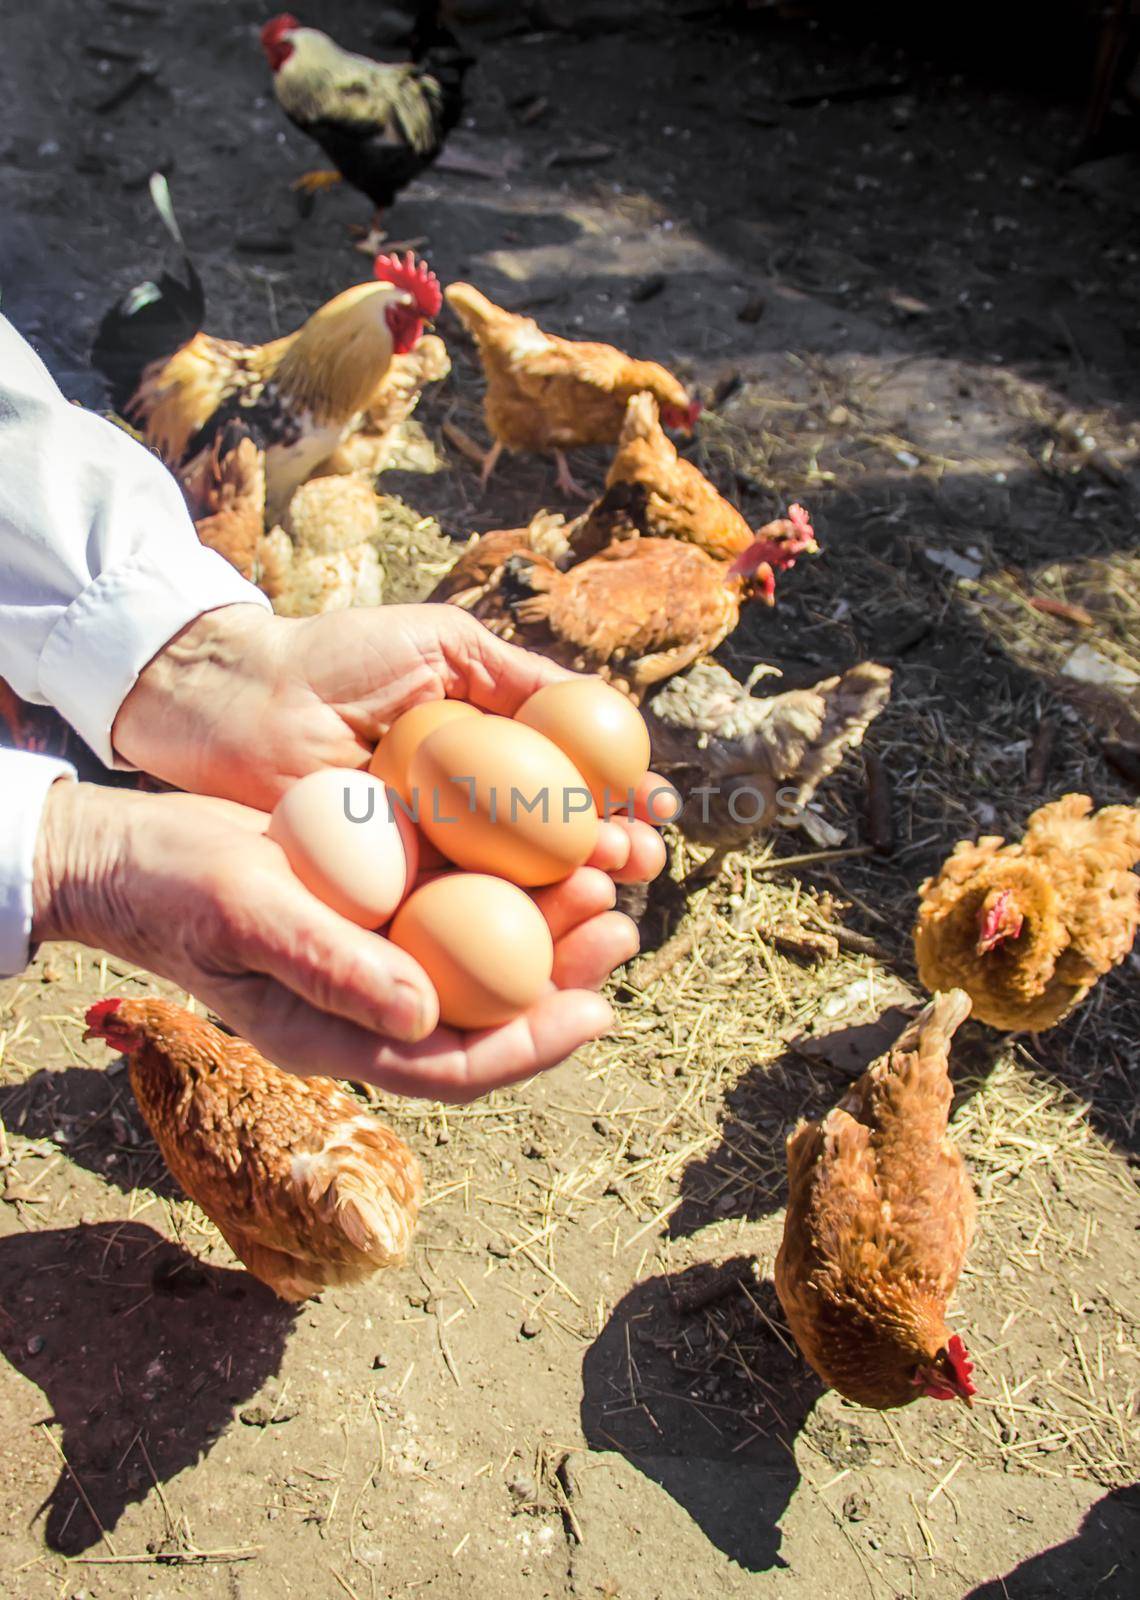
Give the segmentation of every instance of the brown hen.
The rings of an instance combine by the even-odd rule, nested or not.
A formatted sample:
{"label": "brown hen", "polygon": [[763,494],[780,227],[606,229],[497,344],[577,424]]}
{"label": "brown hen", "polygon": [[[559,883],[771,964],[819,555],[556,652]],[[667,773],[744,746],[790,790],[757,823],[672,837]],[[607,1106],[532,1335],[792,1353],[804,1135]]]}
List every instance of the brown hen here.
{"label": "brown hen", "polygon": [[1140,860],[1140,808],[1112,805],[1094,813],[1090,797],[1071,793],[1033,813],[1021,843],[1005,844],[999,835],[959,843],[937,876],[922,883],[914,940],[920,979],[929,990],[957,985],[969,993],[977,1019],[1003,1031],[1040,1031],[1058,1024],[1131,949],[1140,919],[1140,878],[1131,870]]}
{"label": "brown hen", "polygon": [[222,555],[248,580],[255,577],[259,544],[263,536],[266,492],[265,456],[242,422],[231,419],[217,435],[211,448],[201,454],[182,486],[201,543]]}
{"label": "brown hen", "polygon": [[694,546],[673,541],[632,539],[619,541],[563,573],[552,562],[535,554],[514,554],[507,560],[493,610],[477,612],[493,631],[575,670],[596,673],[639,699],[649,686],[670,676],[712,650],[736,627],[743,603],[768,596],[771,571],[764,558],[768,546],[727,568]]}
{"label": "brown hen", "polygon": [[[748,547],[755,536],[744,516],[724,498],[695,465],[680,456],[660,425],[658,404],[651,393],[643,392],[629,398],[615,456],[607,474],[606,487],[621,483],[641,485],[646,493],[642,531],[649,536],[679,538],[697,545],[716,559],[730,561]],[[763,531],[774,536],[777,525],[771,525]]]}
{"label": "brown hen", "polygon": [[454,283],[444,292],[448,303],[477,343],[487,383],[484,415],[495,442],[483,465],[482,482],[487,481],[503,449],[556,455],[559,486],[567,493],[582,494],[571,475],[563,451],[577,446],[614,443],[619,437],[629,397],[644,390],[655,396],[665,425],[691,432],[700,408],[675,376],[656,362],[635,360],[610,345],[570,340],[545,333],[533,319],[501,309],[469,283]]}
{"label": "brown hen", "polygon": [[272,1065],[248,1044],[168,1001],[107,999],[89,1008],[85,1038],[100,1038],[129,1058],[131,1088],[169,1168],[185,1192],[210,1218],[247,1269],[286,1300],[300,1301],[332,1285],[360,1281],[404,1258],[415,1227],[423,1187],[419,1161],[394,1134],[328,1077],[299,1078]]}
{"label": "brown hen", "polygon": [[858,1404],[883,1409],[904,1405],[921,1396],[969,1401],[975,1391],[963,1341],[946,1327],[945,1317],[975,1229],[975,1203],[963,1159],[946,1132],[952,1095],[948,1069],[951,1036],[971,1010],[967,995],[954,990],[934,997],[884,1057],[874,1062],[822,1122],[802,1122],[787,1141],[789,1200],[783,1237],[775,1265],[775,1286],[793,1335],[808,1363],[824,1381]]}

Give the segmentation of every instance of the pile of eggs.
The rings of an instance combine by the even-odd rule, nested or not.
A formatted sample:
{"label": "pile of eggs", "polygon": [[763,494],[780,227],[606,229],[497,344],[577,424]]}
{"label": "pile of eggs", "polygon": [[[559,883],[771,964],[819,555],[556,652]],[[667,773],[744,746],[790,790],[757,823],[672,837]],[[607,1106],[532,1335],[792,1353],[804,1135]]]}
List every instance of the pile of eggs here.
{"label": "pile of eggs", "polygon": [[268,829],[304,886],[338,913],[365,928],[379,930],[419,962],[438,991],[441,1021],[462,1030],[498,1026],[525,1011],[550,983],[555,952],[547,923],[528,891],[559,882],[589,859],[597,841],[600,816],[625,810],[648,769],[651,748],[644,720],[624,696],[594,678],[548,684],[528,699],[512,719],[484,713],[461,701],[428,701],[402,714],[378,744],[367,772],[325,769],[298,780],[276,805]]}

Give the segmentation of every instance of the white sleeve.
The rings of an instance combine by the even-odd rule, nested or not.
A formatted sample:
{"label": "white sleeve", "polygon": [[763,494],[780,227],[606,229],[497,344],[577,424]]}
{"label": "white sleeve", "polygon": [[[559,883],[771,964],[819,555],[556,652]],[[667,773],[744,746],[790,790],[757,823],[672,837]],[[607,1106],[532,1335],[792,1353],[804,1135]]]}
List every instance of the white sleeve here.
{"label": "white sleeve", "polygon": [[50,757],[0,749],[0,979],[19,972],[27,965],[33,914],[33,872],[35,851],[42,812],[49,789],[60,778],[76,779],[76,770],[67,763]]}
{"label": "white sleeve", "polygon": [[[0,315],[0,674],[26,702],[54,706],[107,766],[124,766],[111,749],[111,731],[118,709],[146,663],[188,623],[204,612],[234,603],[269,603],[220,556],[200,544],[176,482],[157,459],[113,424],[67,402],[35,353]],[[0,855],[7,849],[0,833]]]}

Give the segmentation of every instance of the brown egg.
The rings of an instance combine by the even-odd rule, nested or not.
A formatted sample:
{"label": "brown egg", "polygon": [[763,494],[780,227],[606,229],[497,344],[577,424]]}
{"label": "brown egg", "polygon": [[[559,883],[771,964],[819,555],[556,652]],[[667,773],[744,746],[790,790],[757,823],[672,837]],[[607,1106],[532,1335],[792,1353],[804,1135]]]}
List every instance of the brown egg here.
{"label": "brown egg", "polygon": [[547,685],[530,697],[515,715],[517,720],[541,732],[569,757],[590,787],[598,812],[604,816],[630,810],[629,794],[647,773],[650,762],[650,737],[643,717],[626,696],[597,678],[580,678]]}
{"label": "brown egg", "polygon": [[456,720],[437,729],[420,744],[409,769],[414,814],[422,830],[444,856],[469,871],[490,873],[528,887],[558,882],[590,857],[596,844],[599,822],[587,784],[569,759],[543,735],[510,719],[485,714],[477,720]]}
{"label": "brown egg", "polygon": [[475,873],[453,873],[433,879],[416,890],[400,908],[386,936],[421,964],[438,993],[441,1021],[458,1029],[479,1029],[502,1025],[528,1008],[548,986],[553,968],[553,941],[545,919],[528,895],[504,879]]}
{"label": "brown egg", "polygon": [[371,930],[381,925],[396,908],[416,874],[418,850],[415,829],[384,785],[372,776],[356,770],[324,769],[304,776],[291,785],[274,808],[266,834],[283,849],[294,872],[309,891],[345,918]]}
{"label": "brown egg", "polygon": [[481,716],[477,708],[465,702],[456,700],[436,700],[422,703],[403,713],[390,727],[374,751],[368,771],[387,784],[408,804],[408,771],[411,760],[422,741],[438,727],[457,719]]}

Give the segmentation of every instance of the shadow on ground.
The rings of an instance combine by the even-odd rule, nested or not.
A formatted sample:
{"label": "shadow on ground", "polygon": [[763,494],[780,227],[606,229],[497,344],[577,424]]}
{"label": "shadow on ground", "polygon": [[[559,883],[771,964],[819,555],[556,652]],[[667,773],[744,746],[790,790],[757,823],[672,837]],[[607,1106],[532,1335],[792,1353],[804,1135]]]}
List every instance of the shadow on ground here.
{"label": "shadow on ground", "polygon": [[67,1463],[46,1503],[46,1542],[50,1548],[72,1556],[89,1548],[114,1527],[125,1508],[200,1459],[230,1424],[239,1405],[253,1397],[279,1368],[295,1313],[243,1272],[206,1267],[146,1225],[118,1222],[39,1231],[0,1239],[0,1349],[13,1366],[42,1389]]}
{"label": "shadow on ground", "polygon": [[1096,1596],[1098,1600],[1121,1600],[1135,1593],[1135,1577],[1140,1561],[1140,1491],[1134,1486],[1115,1490],[1091,1507],[1074,1538],[1028,1559],[1002,1577],[971,1590],[967,1600],[1042,1600],[1055,1596]]}
{"label": "shadow on ground", "polygon": [[[708,1271],[702,1267],[639,1284],[621,1300],[583,1361],[582,1427],[591,1451],[617,1451],[672,1496],[725,1554],[752,1572],[781,1566],[779,1522],[800,1480],[792,1444],[823,1388],[770,1326],[782,1318],[772,1285],[751,1280],[747,1257],[718,1270],[718,1280],[738,1266],[754,1303],[740,1289],[707,1305],[698,1304]],[[741,1372],[738,1334],[760,1355],[763,1369]],[[751,1347],[746,1353],[754,1370],[758,1363]]]}
{"label": "shadow on ground", "polygon": [[20,1083],[0,1086],[0,1119],[7,1128],[29,1139],[50,1139],[74,1162],[127,1194],[141,1187],[163,1198],[183,1198],[183,1192],[169,1173],[136,1104],[127,1073],[74,1067],[55,1071],[40,1069]]}

